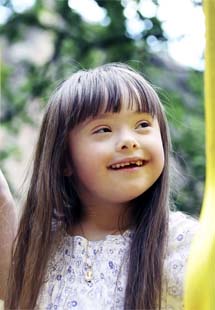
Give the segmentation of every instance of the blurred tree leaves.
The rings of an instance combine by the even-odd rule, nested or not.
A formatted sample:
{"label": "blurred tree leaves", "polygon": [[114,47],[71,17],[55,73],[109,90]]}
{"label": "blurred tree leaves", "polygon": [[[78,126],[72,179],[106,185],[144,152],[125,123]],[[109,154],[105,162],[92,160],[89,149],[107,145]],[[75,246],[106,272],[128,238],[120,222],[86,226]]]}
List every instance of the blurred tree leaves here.
{"label": "blurred tree leaves", "polygon": [[[0,2],[1,5],[11,10],[10,16],[6,22],[2,24],[0,29],[1,41],[4,46],[1,68],[1,125],[16,135],[24,122],[34,123],[35,121],[30,107],[39,97],[39,109],[43,109],[51,92],[58,82],[80,68],[94,67],[103,63],[117,61],[126,62],[140,71],[155,85],[159,87],[158,91],[165,106],[169,120],[173,142],[174,154],[179,165],[179,169],[184,176],[176,202],[177,208],[189,212],[198,214],[200,209],[204,182],[204,131],[203,108],[203,78],[201,72],[178,66],[169,58],[164,46],[167,39],[162,27],[162,23],[154,16],[150,18],[144,16],[144,10],[138,10],[138,0],[133,1],[136,5],[136,17],[142,25],[142,30],[137,34],[130,34],[126,26],[127,18],[124,13],[128,1],[119,1],[99,0],[95,2],[107,13],[103,21],[95,23],[86,22],[75,10],[70,8],[67,0],[36,0],[33,6],[21,12],[16,11],[12,1],[5,0]],[[17,151],[15,147],[9,147],[1,151],[0,158],[2,165],[8,156],[13,156]],[[149,42],[155,42],[161,48],[158,53],[153,52],[153,45]],[[44,58],[44,47],[50,48],[50,52]],[[44,36],[40,39],[36,39],[40,34]],[[20,45],[24,51],[20,55]],[[32,55],[31,46],[36,52]],[[153,1],[154,5],[158,5],[157,1]]]}

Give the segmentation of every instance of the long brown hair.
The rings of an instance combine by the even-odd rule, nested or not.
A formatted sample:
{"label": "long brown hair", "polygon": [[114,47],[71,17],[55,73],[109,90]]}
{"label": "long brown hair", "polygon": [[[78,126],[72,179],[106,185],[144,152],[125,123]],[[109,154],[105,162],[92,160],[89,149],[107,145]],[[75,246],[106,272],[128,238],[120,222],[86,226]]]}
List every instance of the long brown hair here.
{"label": "long brown hair", "polygon": [[53,235],[56,231],[67,228],[80,220],[83,212],[82,207],[71,178],[64,175],[65,165],[68,159],[67,143],[69,131],[82,121],[95,116],[102,111],[112,112],[116,113],[120,111],[123,100],[127,100],[130,106],[136,103],[139,111],[147,112],[157,117],[159,123],[163,145],[165,158],[164,168],[160,176],[150,189],[135,199],[132,211],[134,226],[134,232],[130,248],[130,257],[125,299],[124,304],[124,309],[154,309],[161,306],[162,276],[163,265],[167,235],[169,194],[169,164],[170,142],[167,124],[164,111],[157,94],[148,82],[138,73],[126,65],[115,63],[104,65],[95,69],[79,71],[60,84],[50,98],[42,124],[36,151],[32,176],[28,193],[14,246],[8,283],[8,292],[5,305],[7,309],[33,309],[36,304],[40,288],[44,280],[44,276],[51,251],[55,245]]}

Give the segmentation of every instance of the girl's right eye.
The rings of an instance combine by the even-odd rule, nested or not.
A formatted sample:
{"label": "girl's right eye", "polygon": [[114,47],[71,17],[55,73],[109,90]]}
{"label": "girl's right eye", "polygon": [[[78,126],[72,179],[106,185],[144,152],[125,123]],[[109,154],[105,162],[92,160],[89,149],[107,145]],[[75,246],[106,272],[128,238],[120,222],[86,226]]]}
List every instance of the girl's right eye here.
{"label": "girl's right eye", "polygon": [[107,127],[101,127],[93,131],[93,134],[106,133],[111,132],[111,129]]}

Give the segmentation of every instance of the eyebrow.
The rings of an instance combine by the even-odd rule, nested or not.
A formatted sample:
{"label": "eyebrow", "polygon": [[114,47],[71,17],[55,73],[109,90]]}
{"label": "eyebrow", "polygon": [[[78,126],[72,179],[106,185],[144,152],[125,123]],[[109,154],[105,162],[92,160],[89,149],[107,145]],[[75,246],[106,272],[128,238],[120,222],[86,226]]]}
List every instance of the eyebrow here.
{"label": "eyebrow", "polygon": [[[98,119],[109,118],[120,113],[120,111],[116,111],[118,112],[107,112],[100,114],[100,113],[96,116],[91,118],[94,119]],[[147,112],[137,111],[139,110],[134,111],[130,110],[131,114],[134,115],[140,115],[142,114],[151,115],[151,114]]]}
{"label": "eyebrow", "polygon": [[[110,118],[114,115],[116,115],[120,113],[120,111],[116,112],[110,112],[100,113],[97,115],[93,117],[91,117],[87,120],[86,121],[85,123],[86,125],[95,120],[96,121],[103,120],[109,118]],[[153,118],[153,117],[150,113],[146,112],[144,112],[136,110],[137,111],[130,111],[132,115],[148,115]]]}

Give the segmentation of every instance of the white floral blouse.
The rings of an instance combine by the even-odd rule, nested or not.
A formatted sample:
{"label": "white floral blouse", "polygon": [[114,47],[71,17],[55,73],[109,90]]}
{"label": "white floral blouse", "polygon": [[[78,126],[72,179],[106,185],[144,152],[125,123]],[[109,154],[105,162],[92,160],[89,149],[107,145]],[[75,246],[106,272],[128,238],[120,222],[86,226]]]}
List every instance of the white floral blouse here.
{"label": "white floral blouse", "polygon": [[[128,262],[127,260],[129,244],[131,240],[132,233],[127,231],[122,235],[109,235],[104,240],[96,241],[87,241],[84,237],[65,235],[58,247],[53,259],[49,262],[46,277],[47,281],[41,288],[36,309],[89,310],[122,310],[124,301]],[[198,227],[197,221],[179,212],[171,212],[170,217],[168,251],[164,267],[164,279],[162,297],[162,309],[169,310],[178,310],[183,309],[183,287],[186,263],[192,238]],[[87,270],[86,267],[86,250],[91,262],[93,276],[92,280],[87,282],[85,278]]]}

